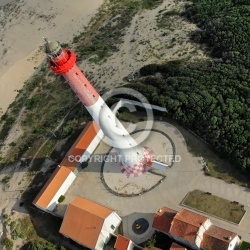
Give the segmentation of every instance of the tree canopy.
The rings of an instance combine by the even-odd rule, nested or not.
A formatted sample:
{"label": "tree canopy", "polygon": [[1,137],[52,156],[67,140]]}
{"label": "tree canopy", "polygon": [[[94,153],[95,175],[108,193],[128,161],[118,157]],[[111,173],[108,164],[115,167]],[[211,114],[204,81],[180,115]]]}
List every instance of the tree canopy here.
{"label": "tree canopy", "polygon": [[[192,0],[192,3],[187,6],[183,14],[200,28],[191,35],[192,39],[197,42],[204,44],[211,56],[212,60],[196,62],[190,62],[186,60],[178,61],[171,61],[161,65],[151,64],[140,69],[141,78],[130,86],[140,91],[153,103],[166,107],[170,115],[181,123],[198,133],[202,138],[208,142],[222,155],[230,159],[243,171],[250,170],[250,76],[249,72],[250,64],[250,0]],[[161,72],[162,78],[156,76],[155,72]]]}

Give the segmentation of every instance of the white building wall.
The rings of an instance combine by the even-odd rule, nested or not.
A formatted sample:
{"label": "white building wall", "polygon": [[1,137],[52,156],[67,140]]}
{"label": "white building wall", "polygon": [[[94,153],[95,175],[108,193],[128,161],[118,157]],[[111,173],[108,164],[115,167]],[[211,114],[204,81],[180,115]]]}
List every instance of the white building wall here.
{"label": "white building wall", "polygon": [[46,210],[51,211],[53,211],[57,204],[59,203],[58,200],[60,196],[65,194],[70,186],[73,182],[75,180],[76,176],[73,172],[70,172],[70,173],[64,182],[55,195],[52,199],[48,206],[47,206]]}
{"label": "white building wall", "polygon": [[158,170],[162,171],[166,171],[164,170],[168,169],[169,166],[167,164],[157,161],[152,161],[152,163],[151,167]]}
{"label": "white building wall", "polygon": [[[106,244],[109,240],[111,236],[114,232],[119,226],[121,223],[122,219],[118,216],[116,212],[112,212],[104,221],[103,226],[100,233],[99,237],[97,241],[95,249],[98,250],[104,249],[102,248],[103,244]],[[114,229],[111,228],[112,224],[114,227]]]}
{"label": "white building wall", "polygon": [[134,249],[134,245],[132,241],[130,240],[127,250],[133,250]]}
{"label": "white building wall", "polygon": [[238,236],[236,236],[230,243],[228,249],[229,250],[233,250],[237,249],[237,248],[239,244],[240,240]]}
{"label": "white building wall", "polygon": [[200,247],[201,241],[202,241],[204,232],[209,228],[212,224],[210,220],[211,219],[207,219],[200,227],[196,237],[195,242],[198,247]]}
{"label": "white building wall", "polygon": [[94,138],[85,151],[81,157],[80,162],[83,163],[81,162],[86,162],[90,157],[97,147],[104,136],[104,134],[102,130],[100,129],[99,131]]}

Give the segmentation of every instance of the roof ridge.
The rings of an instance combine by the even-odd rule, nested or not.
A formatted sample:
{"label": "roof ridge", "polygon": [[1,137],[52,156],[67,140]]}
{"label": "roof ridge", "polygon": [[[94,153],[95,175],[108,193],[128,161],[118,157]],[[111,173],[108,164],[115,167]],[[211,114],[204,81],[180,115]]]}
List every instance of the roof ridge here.
{"label": "roof ridge", "polygon": [[[225,239],[225,237],[220,238],[216,235],[218,234],[212,234],[214,235],[208,234],[207,230],[208,231],[207,229],[204,233],[209,236],[219,240],[222,240],[226,242],[229,241]],[[222,228],[218,227],[215,225],[211,225],[212,228],[212,226],[217,228],[221,230],[221,229],[232,233],[235,234],[235,233]],[[233,239],[235,236],[232,238]],[[231,237],[230,235],[229,237]]]}
{"label": "roof ridge", "polygon": [[[91,215],[91,214],[94,215],[99,218],[103,220],[103,221],[108,217],[104,218],[97,213],[91,213],[91,211],[84,209],[85,212]],[[83,209],[78,206],[74,204],[69,204],[72,206],[73,206],[78,209],[82,210]],[[111,212],[108,216],[113,212],[111,209]]]}
{"label": "roof ridge", "polygon": [[[180,220],[182,219],[176,218],[174,216],[173,220],[175,220],[175,219],[179,221],[192,226],[197,227],[197,226],[193,224],[186,221]],[[203,223],[198,227],[199,229],[200,227]]]}
{"label": "roof ridge", "polygon": [[107,209],[111,210],[111,212],[114,212],[115,210],[111,208],[101,204],[102,203],[97,202],[93,202],[93,201],[85,197],[79,195],[75,198],[81,197],[80,198],[87,200],[92,203],[95,204],[96,204]]}

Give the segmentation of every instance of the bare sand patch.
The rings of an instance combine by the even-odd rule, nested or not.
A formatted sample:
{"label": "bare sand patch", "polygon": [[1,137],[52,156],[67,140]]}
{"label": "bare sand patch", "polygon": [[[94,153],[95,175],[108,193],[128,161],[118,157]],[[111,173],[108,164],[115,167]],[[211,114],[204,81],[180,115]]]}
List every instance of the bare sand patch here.
{"label": "bare sand patch", "polygon": [[12,1],[6,5],[8,1],[0,2],[3,6],[0,10],[0,22],[1,26],[0,35],[0,58],[1,62],[0,75],[0,115],[6,111],[10,103],[12,103],[17,93],[15,90],[21,89],[25,80],[27,80],[33,73],[35,68],[41,63],[45,56],[38,47],[43,44],[42,37],[45,36],[63,42],[69,42],[75,34],[78,34],[79,30],[84,30],[103,2],[103,0],[86,0],[83,2],[79,0],[65,1],[67,0],[43,1],[36,0],[32,1],[25,0],[23,1]]}
{"label": "bare sand patch", "polygon": [[117,87],[124,83],[123,78],[137,71],[142,67],[148,64],[155,63],[161,63],[172,60],[190,57],[199,59],[206,57],[202,50],[198,49],[195,44],[190,41],[189,36],[190,32],[197,29],[196,25],[188,22],[183,18],[179,14],[168,20],[170,28],[160,28],[158,24],[161,13],[176,10],[180,13],[183,10],[184,2],[179,2],[178,4],[173,0],[163,1],[161,5],[154,9],[150,10],[144,10],[135,15],[132,20],[130,27],[126,28],[126,33],[123,38],[123,42],[120,46],[118,51],[113,53],[113,55],[103,62],[99,64],[92,63],[91,60],[82,62],[80,66],[84,72],[92,72],[91,75],[93,82],[97,84],[101,89],[108,89]]}

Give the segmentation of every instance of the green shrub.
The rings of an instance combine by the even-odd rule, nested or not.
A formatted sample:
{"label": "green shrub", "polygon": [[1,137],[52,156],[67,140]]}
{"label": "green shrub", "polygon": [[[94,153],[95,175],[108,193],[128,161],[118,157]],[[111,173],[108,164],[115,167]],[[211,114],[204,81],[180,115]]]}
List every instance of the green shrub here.
{"label": "green shrub", "polygon": [[151,248],[155,246],[156,240],[156,236],[154,233],[151,238],[146,242],[146,247],[150,249]]}
{"label": "green shrub", "polygon": [[3,241],[3,244],[6,249],[7,250],[12,250],[13,246],[13,241],[6,237]]}
{"label": "green shrub", "polygon": [[3,222],[5,226],[8,226],[10,224],[11,220],[11,218],[6,214],[4,214],[3,217]]}
{"label": "green shrub", "polygon": [[27,237],[26,236],[24,232],[22,230],[20,224],[16,224],[13,220],[10,224],[11,236],[12,240],[15,240],[19,238],[23,239]]}
{"label": "green shrub", "polygon": [[65,200],[65,196],[61,195],[58,200],[59,203],[61,203]]}

